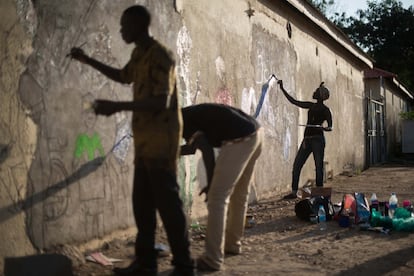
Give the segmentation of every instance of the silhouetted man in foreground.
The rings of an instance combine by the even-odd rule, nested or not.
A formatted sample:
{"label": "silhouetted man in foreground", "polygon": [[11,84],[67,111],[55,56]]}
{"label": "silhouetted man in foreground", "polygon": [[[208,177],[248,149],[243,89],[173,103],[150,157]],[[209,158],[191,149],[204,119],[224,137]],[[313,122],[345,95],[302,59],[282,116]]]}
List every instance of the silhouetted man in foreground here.
{"label": "silhouetted man in foreground", "polygon": [[126,44],[135,43],[136,46],[129,61],[123,69],[112,68],[88,56],[79,48],[72,48],[71,57],[91,66],[113,80],[122,83],[133,83],[133,102],[116,102],[104,100],[97,100],[94,104],[95,113],[108,116],[121,111],[133,111],[132,127],[134,136],[135,156],[135,171],[133,189],[133,209],[138,231],[135,248],[136,259],[128,268],[115,268],[114,272],[119,275],[157,275],[157,253],[154,248],[156,223],[156,211],[158,210],[166,230],[173,257],[172,264],[176,267],[171,275],[195,275],[194,264],[190,255],[188,231],[185,215],[182,208],[182,202],[179,196],[179,187],[176,181],[176,170],[179,151],[179,143],[182,133],[182,124],[181,111],[178,104],[175,73],[175,62],[171,53],[163,46],[149,35],[148,30],[150,22],[150,14],[144,6],[132,6],[124,11],[121,20],[121,35]]}

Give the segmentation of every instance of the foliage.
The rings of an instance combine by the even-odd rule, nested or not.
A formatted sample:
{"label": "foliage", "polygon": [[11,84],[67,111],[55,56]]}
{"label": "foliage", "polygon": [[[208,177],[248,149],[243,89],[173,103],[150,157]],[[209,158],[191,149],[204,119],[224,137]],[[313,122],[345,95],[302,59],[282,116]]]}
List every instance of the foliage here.
{"label": "foliage", "polygon": [[376,62],[375,66],[397,74],[399,79],[412,91],[414,90],[414,9],[412,6],[407,9],[402,8],[402,3],[396,0],[383,0],[378,2],[374,1],[368,1],[368,10],[359,10],[357,13],[357,18],[351,17],[341,26],[346,34],[347,33],[352,40],[369,54]]}
{"label": "foliage", "polygon": [[335,1],[333,0],[307,0],[308,2],[318,9],[324,14],[326,15],[329,7],[335,4]]}
{"label": "foliage", "polygon": [[[352,41],[371,56],[375,62],[375,67],[391,72],[397,75],[399,80],[411,91],[414,91],[414,6],[404,9],[401,2],[397,0],[367,0],[367,9],[363,10],[358,10],[356,16],[347,17],[345,13],[334,13],[329,19],[334,23],[348,35]],[[334,5],[334,1],[307,0],[322,12],[326,14],[328,7]]]}
{"label": "foliage", "polygon": [[414,111],[408,111],[406,112],[402,112],[399,114],[402,119],[407,120],[414,120]]}

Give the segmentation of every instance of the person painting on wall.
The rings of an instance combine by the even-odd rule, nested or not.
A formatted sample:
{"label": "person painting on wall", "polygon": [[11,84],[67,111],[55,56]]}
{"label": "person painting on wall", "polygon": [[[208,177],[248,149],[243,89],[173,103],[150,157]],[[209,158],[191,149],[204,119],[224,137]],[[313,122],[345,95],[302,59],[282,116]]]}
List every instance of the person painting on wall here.
{"label": "person painting on wall", "polygon": [[[227,105],[210,103],[189,106],[182,109],[184,127],[183,134],[186,144],[181,146],[181,155],[194,154],[197,149],[201,150],[207,173],[207,186],[201,190],[200,195],[205,192],[208,212],[205,246],[205,253],[197,259],[197,271],[214,271],[221,270],[224,262],[224,254],[241,254],[241,239],[243,235],[249,190],[256,162],[261,152],[263,133],[258,122],[252,117],[238,109]],[[215,161],[213,148],[221,148]]]}
{"label": "person painting on wall", "polygon": [[176,178],[177,163],[182,132],[182,115],[178,104],[175,73],[175,64],[172,53],[150,36],[148,30],[151,16],[145,7],[137,5],[128,8],[123,12],[120,23],[122,39],[128,44],[134,43],[136,47],[133,51],[130,60],[123,69],[116,69],[102,63],[88,56],[79,48],[73,48],[70,53],[71,57],[94,68],[113,80],[122,83],[133,83],[133,102],[116,102],[105,100],[96,100],[93,105],[95,113],[108,116],[121,111],[133,111],[132,126],[134,136],[135,156],[135,169],[133,187],[133,210],[138,232],[135,245],[135,251],[136,259],[127,268],[113,268],[116,275],[157,275],[157,253],[155,249],[156,211],[158,210],[167,234],[173,256],[172,263],[175,267],[170,275],[196,275],[195,265],[190,255],[190,247],[186,217],[183,210],[183,204],[179,196],[179,188]]}
{"label": "person painting on wall", "polygon": [[[303,101],[299,101],[290,96],[284,88],[282,79],[277,81],[283,93],[291,103],[301,108],[308,109],[308,117],[303,140],[297,153],[294,161],[292,173],[292,192],[282,198],[287,199],[293,199],[297,198],[298,185],[301,171],[303,166],[312,152],[316,169],[316,186],[323,187],[323,169],[325,142],[324,131],[332,131],[332,115],[330,110],[323,102],[329,98],[330,94],[329,90],[324,85],[323,81],[313,93],[313,98],[317,102]],[[326,121],[328,125],[325,127],[321,125]]]}

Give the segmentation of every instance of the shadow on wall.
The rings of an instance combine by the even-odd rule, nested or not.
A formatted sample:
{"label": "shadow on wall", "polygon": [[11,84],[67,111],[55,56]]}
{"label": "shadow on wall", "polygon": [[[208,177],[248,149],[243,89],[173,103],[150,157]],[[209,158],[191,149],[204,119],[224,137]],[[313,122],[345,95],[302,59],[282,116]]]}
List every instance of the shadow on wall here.
{"label": "shadow on wall", "polygon": [[[0,210],[0,223],[2,223],[14,216],[20,212],[12,212],[9,210],[17,206],[20,208],[16,208],[21,211],[25,211],[29,209],[36,204],[55,194],[61,190],[65,188],[83,178],[87,176],[91,173],[98,169],[103,163],[106,157],[99,157],[84,164],[76,171],[72,175],[61,181],[51,186],[44,190],[32,195],[26,199],[2,208]],[[0,156],[1,158],[3,154],[2,149]]]}
{"label": "shadow on wall", "polygon": [[0,144],[0,164],[4,162],[6,160],[10,153],[11,147],[11,145]]}
{"label": "shadow on wall", "polygon": [[15,257],[5,258],[4,271],[4,276],[20,276],[27,275],[62,276],[73,276],[72,268],[72,264],[71,260],[67,257],[62,255],[56,254],[43,254],[41,255],[36,255],[20,257]]}

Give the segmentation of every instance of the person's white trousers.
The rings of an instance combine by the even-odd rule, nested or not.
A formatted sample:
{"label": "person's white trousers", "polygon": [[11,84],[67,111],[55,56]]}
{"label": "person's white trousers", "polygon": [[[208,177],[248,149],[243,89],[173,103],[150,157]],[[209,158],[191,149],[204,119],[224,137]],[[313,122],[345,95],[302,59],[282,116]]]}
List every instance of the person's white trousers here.
{"label": "person's white trousers", "polygon": [[221,269],[224,259],[224,252],[236,254],[241,253],[241,239],[243,235],[248,202],[247,201],[256,161],[260,155],[263,138],[263,131],[261,128],[247,140],[235,143],[230,143],[223,145],[217,157],[213,176],[208,195],[208,213],[207,230],[205,244],[205,253],[202,258],[210,266],[216,269]]}

